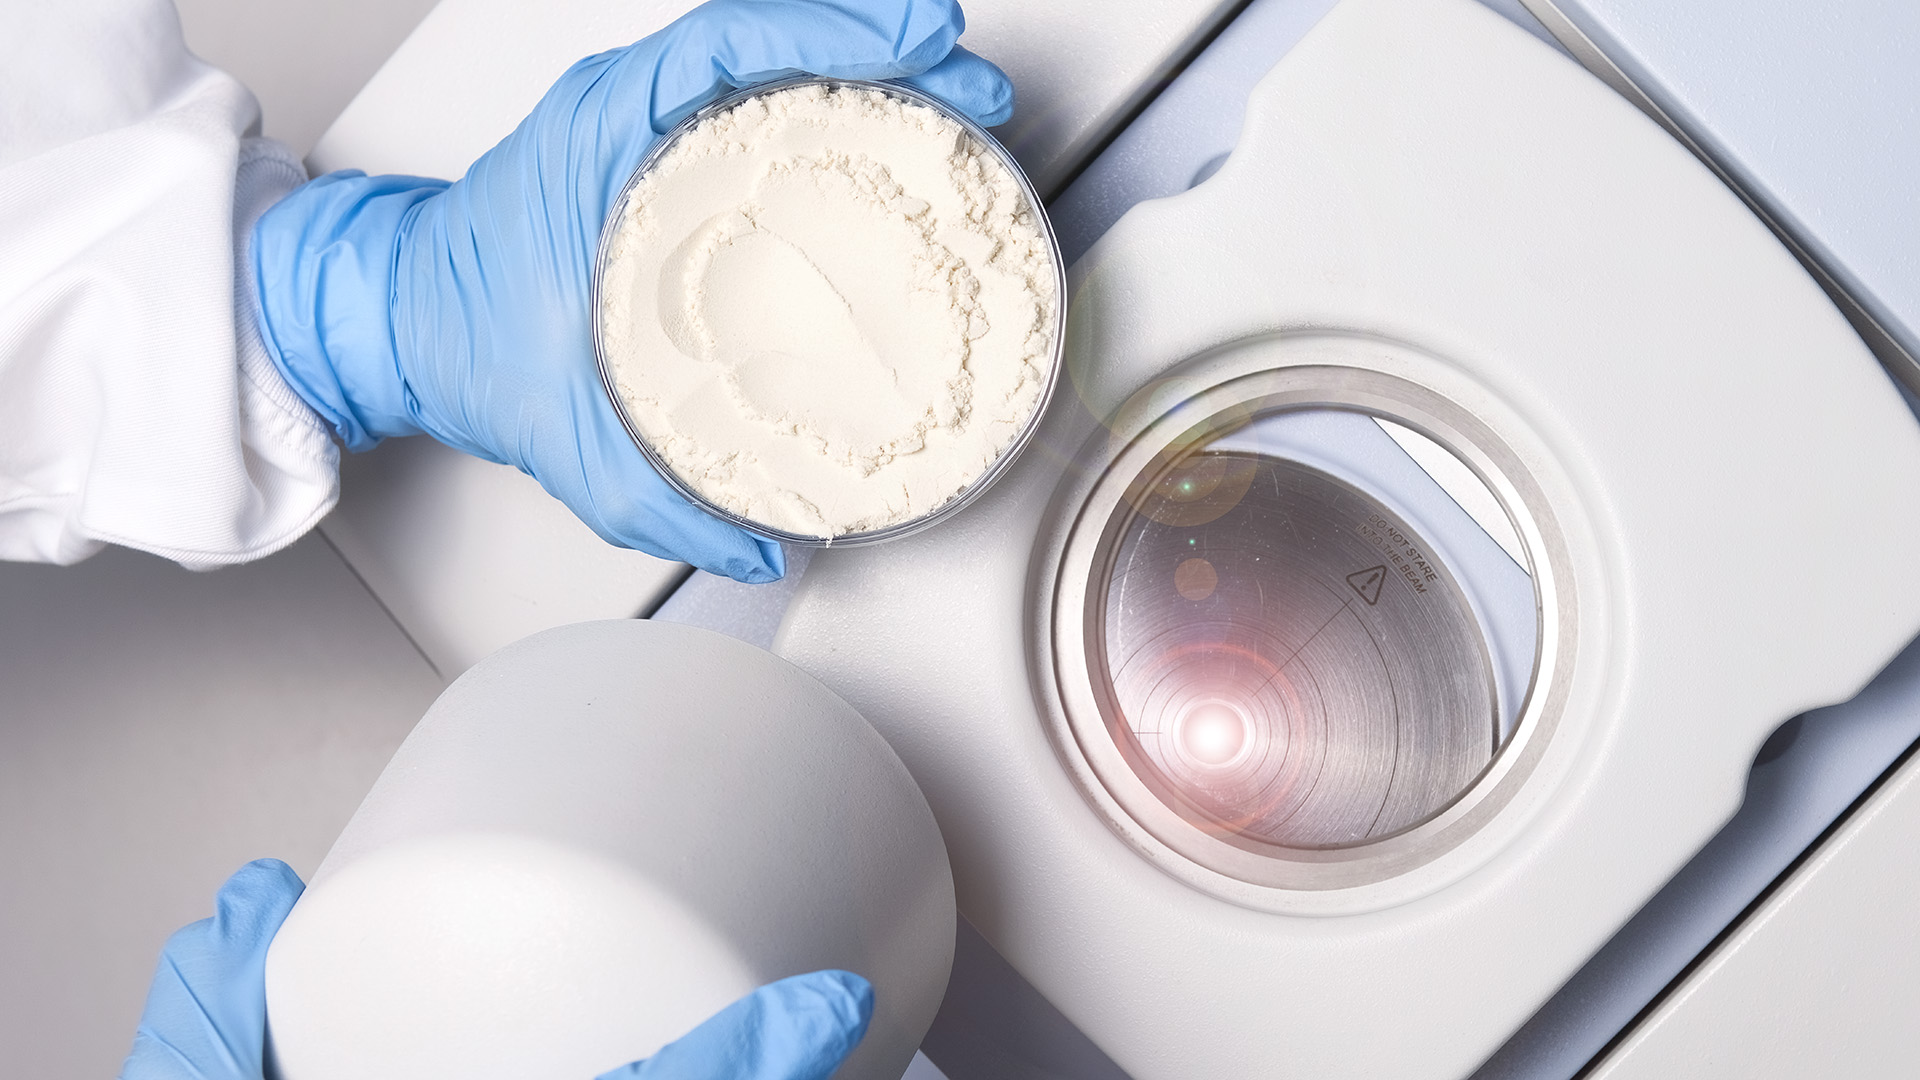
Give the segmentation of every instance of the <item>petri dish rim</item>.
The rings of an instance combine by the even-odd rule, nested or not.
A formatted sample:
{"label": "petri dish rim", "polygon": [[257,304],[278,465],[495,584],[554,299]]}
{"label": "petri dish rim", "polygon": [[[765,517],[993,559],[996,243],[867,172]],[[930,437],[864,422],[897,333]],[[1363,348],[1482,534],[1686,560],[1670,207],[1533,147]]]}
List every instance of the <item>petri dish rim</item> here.
{"label": "petri dish rim", "polygon": [[[695,110],[654,142],[625,182],[609,208],[598,239],[591,283],[591,312],[595,360],[604,392],[633,442],[654,470],[680,495],[705,513],[765,539],[800,547],[862,546],[898,539],[917,533],[959,512],[1005,475],[1035,436],[1053,400],[1064,364],[1067,297],[1066,273],[1056,233],[1036,190],[1015,158],[989,131],[938,98],[903,83],[803,75],[757,84],[729,93]],[[943,503],[920,516],[879,529],[829,536],[796,533],[745,517],[709,500],[671,468],[633,419],[619,393],[604,339],[602,285],[613,241],[637,184],[677,141],[705,119],[757,97],[807,85],[876,91],[938,111],[986,148],[1012,175],[1046,242],[1055,279],[1054,323],[1044,384],[1032,414],[1015,437],[979,476]]]}

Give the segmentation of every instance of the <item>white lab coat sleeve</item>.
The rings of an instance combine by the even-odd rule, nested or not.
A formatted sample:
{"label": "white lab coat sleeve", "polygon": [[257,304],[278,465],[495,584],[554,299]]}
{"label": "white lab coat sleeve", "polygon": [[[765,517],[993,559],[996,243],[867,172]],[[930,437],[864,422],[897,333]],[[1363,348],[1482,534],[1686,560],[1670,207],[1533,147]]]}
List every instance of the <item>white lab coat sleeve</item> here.
{"label": "white lab coat sleeve", "polygon": [[246,244],[254,219],[307,176],[285,146],[249,135],[258,128],[259,106],[243,85],[188,53],[171,0],[0,0],[0,398],[0,558],[71,564],[110,543],[142,549],[198,569],[246,561],[283,548],[311,528],[337,501],[338,450],[322,423],[277,374],[257,328]]}

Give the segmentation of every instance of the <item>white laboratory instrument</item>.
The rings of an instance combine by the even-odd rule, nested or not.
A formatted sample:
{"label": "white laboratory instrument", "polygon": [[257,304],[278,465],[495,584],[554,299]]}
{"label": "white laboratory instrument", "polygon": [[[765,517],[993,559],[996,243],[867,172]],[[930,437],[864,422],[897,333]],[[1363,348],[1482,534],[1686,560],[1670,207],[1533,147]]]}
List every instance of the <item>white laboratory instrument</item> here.
{"label": "white laboratory instrument", "polygon": [[838,1075],[849,1080],[899,1080],[944,994],[954,941],[954,901],[946,851],[925,800],[887,743],[848,705],[792,665],[732,638],[673,624],[630,620],[579,624],[535,635],[485,659],[447,689],[401,748],[333,848],[275,940],[266,964],[271,1047],[284,1080],[414,1077],[580,1080],[647,1056],[760,984],[809,971],[839,967],[866,976],[875,986],[875,1012],[866,1038]]}
{"label": "white laboratory instrument", "polygon": [[[1920,526],[1920,506],[1881,495],[1920,483],[1920,433],[1890,384],[1817,286],[1733,194],[1657,126],[1543,43],[1466,0],[1346,0],[1311,31],[1257,88],[1232,157],[1192,192],[1135,207],[1076,265],[1069,359],[1075,390],[1004,484],[942,529],[869,552],[817,556],[800,586],[776,647],[874,718],[924,788],[950,844],[962,912],[1015,968],[1136,1080],[1237,1075],[1459,1077],[1482,1061],[1735,812],[1755,749],[1771,729],[1803,708],[1848,698],[1920,628],[1920,585],[1875,572],[1885,540]],[[1513,543],[1536,619],[1519,700],[1504,675],[1515,644],[1493,576],[1356,467],[1289,447],[1277,428],[1360,419],[1390,438],[1481,528],[1486,567]]]}
{"label": "white laboratory instrument", "polygon": [[1897,1079],[1914,1075],[1912,1016],[1920,991],[1920,931],[1912,917],[1913,898],[1920,885],[1920,864],[1912,858],[1913,838],[1920,833],[1920,767],[1909,757],[1728,936],[1713,949],[1590,1073],[1599,1080],[1654,1080],[1682,1076],[1697,1080],[1744,1080],[1817,1076]]}
{"label": "white laboratory instrument", "polygon": [[1920,205],[1908,180],[1920,162],[1920,67],[1913,64],[1913,44],[1920,31],[1920,6],[1897,3],[1856,3],[1834,8],[1782,0],[1706,0],[1677,6],[1657,0],[1521,0],[1585,65],[1692,147],[1768,222],[1820,280],[1866,342],[1908,388],[1920,387],[1920,266],[1911,255],[1920,237]]}

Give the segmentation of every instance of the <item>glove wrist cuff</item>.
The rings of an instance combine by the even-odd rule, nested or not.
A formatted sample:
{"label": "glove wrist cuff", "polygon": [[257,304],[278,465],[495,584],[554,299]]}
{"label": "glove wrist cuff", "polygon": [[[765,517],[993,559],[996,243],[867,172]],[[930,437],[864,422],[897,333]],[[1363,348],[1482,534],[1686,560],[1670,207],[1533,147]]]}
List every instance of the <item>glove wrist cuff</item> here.
{"label": "glove wrist cuff", "polygon": [[410,221],[423,204],[448,186],[443,181],[401,176],[368,177],[354,170],[329,174],[301,186],[261,215],[252,232],[252,265],[267,352],[286,383],[329,425],[350,451],[366,450],[385,437],[418,434],[417,407],[402,375],[392,317],[398,247]]}

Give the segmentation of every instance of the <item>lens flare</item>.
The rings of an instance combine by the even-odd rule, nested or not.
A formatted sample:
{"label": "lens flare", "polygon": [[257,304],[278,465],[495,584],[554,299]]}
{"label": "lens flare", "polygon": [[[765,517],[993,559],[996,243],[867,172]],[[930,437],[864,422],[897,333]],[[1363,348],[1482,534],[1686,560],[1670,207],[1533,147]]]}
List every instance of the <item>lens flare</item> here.
{"label": "lens flare", "polygon": [[1186,754],[1202,765],[1217,767],[1228,765],[1236,759],[1248,744],[1248,721],[1239,711],[1223,703],[1208,702],[1196,706],[1185,714],[1176,725],[1176,737]]}
{"label": "lens flare", "polygon": [[1191,601],[1201,601],[1212,595],[1218,585],[1218,575],[1212,564],[1205,559],[1196,557],[1183,560],[1174,570],[1174,588],[1180,596]]}
{"label": "lens flare", "polygon": [[1201,453],[1186,456],[1156,475],[1141,478],[1129,489],[1128,498],[1136,508],[1154,522],[1177,528],[1190,528],[1211,523],[1233,511],[1247,495],[1258,474],[1257,463],[1239,455]]}

